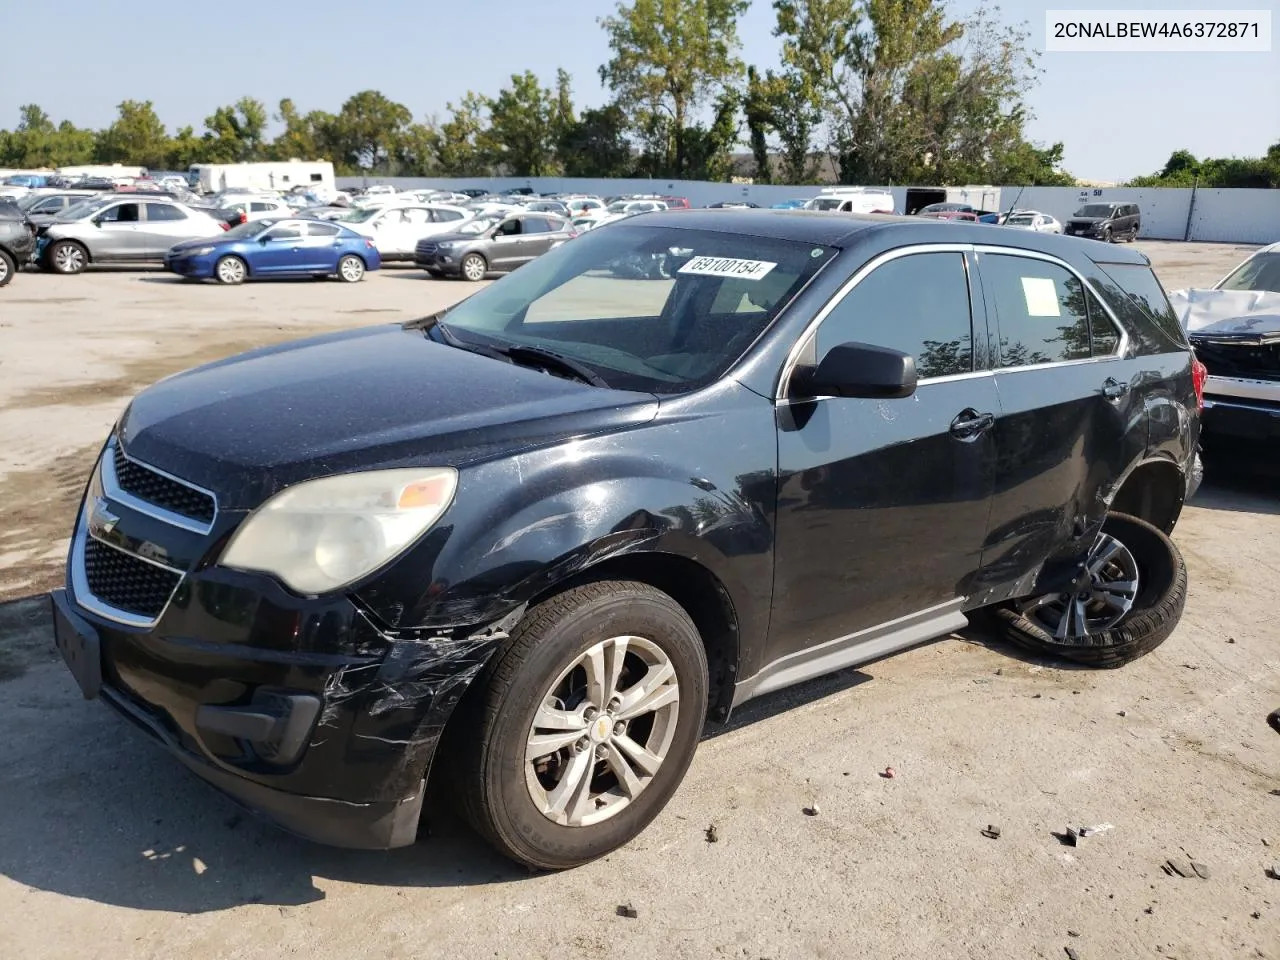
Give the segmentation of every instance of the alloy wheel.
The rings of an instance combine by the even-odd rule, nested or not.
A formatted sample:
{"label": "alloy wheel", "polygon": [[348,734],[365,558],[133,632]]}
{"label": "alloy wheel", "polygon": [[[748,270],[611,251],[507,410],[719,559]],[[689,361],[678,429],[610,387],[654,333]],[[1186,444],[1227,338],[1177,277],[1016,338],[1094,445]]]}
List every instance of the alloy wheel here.
{"label": "alloy wheel", "polygon": [[473,281],[478,281],[483,279],[485,272],[485,264],[478,256],[470,256],[464,260],[463,267],[464,273],[468,280]]}
{"label": "alloy wheel", "polygon": [[1049,594],[1023,602],[1017,606],[1022,615],[1036,622],[1060,641],[1079,641],[1090,635],[1106,631],[1118,624],[1131,610],[1137,597],[1140,583],[1138,567],[1132,553],[1118,539],[1100,533],[1082,567],[1081,576],[1072,589],[1066,592]]}
{"label": "alloy wheel", "polygon": [[357,282],[362,278],[365,271],[363,264],[358,258],[349,256],[342,259],[340,266],[340,272],[343,280],[347,282]]}
{"label": "alloy wheel", "polygon": [[218,277],[221,282],[228,284],[240,284],[245,278],[245,265],[236,258],[226,258],[218,263],[217,267]]}
{"label": "alloy wheel", "polygon": [[77,273],[83,270],[85,263],[84,253],[81,248],[73,244],[62,244],[54,252],[54,266],[61,273]]}
{"label": "alloy wheel", "polygon": [[552,822],[569,827],[587,826],[605,821],[627,808],[654,779],[671,747],[679,714],[680,690],[675,668],[668,656],[653,642],[637,636],[618,636],[597,643],[578,657],[553,683],[538,708],[528,734],[525,759],[527,789],[536,807]]}
{"label": "alloy wheel", "polygon": [[7,259],[0,255],[0,286],[4,285],[9,280],[9,267]]}

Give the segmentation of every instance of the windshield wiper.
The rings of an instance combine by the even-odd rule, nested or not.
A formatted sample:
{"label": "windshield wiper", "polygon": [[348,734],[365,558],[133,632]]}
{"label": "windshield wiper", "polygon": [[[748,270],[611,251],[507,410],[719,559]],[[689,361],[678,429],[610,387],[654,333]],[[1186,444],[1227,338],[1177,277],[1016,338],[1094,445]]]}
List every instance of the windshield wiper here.
{"label": "windshield wiper", "polygon": [[530,365],[542,367],[550,373],[553,367],[575,379],[597,387],[608,388],[608,384],[599,374],[580,362],[555,352],[540,347],[517,344],[492,348],[516,363],[523,361]]}
{"label": "windshield wiper", "polygon": [[461,339],[441,319],[449,312],[446,308],[432,315],[404,323],[404,329],[420,329],[426,333],[433,329],[437,331],[441,340],[448,345],[489,357],[523,365],[538,366],[550,372],[552,368],[575,379],[597,387],[608,388],[608,383],[592,369],[577,361],[558,353],[534,346],[515,344],[501,346],[482,344]]}

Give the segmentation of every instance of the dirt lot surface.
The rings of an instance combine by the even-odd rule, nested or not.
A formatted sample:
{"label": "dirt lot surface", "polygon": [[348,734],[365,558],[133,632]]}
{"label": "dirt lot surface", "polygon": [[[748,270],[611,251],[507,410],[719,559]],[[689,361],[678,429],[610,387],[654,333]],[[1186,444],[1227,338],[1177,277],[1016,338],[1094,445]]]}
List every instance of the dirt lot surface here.
{"label": "dirt lot surface", "polygon": [[[1280,643],[1275,636],[1275,582],[1280,573],[1280,498],[1274,485],[1210,476],[1175,532],[1191,571],[1191,592],[1180,628],[1157,652],[1117,672],[1088,672],[1022,658],[972,632],[747,705],[728,728],[712,727],[676,799],[641,838],[610,858],[566,874],[529,876],[496,857],[447,813],[435,813],[419,846],[386,854],[334,851],[292,839],[241,814],[95,703],[84,703],[52,649],[45,605],[35,596],[57,583],[79,491],[104,435],[133,392],[160,376],[241,350],[305,334],[428,314],[475,288],[393,268],[358,285],[304,282],[225,288],[175,283],[159,272],[96,272],[73,278],[22,273],[0,296],[0,600],[0,663],[0,958],[352,957],[891,958],[1097,958],[1280,958],[1280,883],[1265,871],[1280,864],[1280,739],[1264,720],[1280,703]],[[1249,251],[1247,247],[1142,242],[1168,288],[1213,283]],[[1168,877],[1159,866],[1171,857],[1206,864],[1208,879]],[[1111,827],[1071,848],[1053,837],[1069,825]],[[1003,829],[995,841],[979,834],[990,823]],[[620,904],[634,905],[636,919],[616,915]]]}

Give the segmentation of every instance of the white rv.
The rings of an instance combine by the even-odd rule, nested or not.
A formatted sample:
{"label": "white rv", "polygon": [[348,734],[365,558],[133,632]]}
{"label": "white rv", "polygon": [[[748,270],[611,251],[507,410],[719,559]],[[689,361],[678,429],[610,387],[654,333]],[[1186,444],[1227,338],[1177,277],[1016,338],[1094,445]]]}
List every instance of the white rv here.
{"label": "white rv", "polygon": [[895,203],[892,194],[886,191],[859,187],[832,187],[823,189],[820,194],[805,203],[804,209],[833,212],[872,213],[882,213],[891,214],[895,212]]}
{"label": "white rv", "polygon": [[935,204],[951,204],[968,206],[976,212],[996,212],[1000,211],[1001,191],[999,187],[987,185],[953,187],[909,187],[906,192],[905,213],[911,215],[925,207]]}
{"label": "white rv", "polygon": [[335,188],[334,169],[331,162],[291,160],[286,162],[273,162],[226,164],[194,164],[188,170],[188,183],[193,190],[203,193],[215,193],[231,189],[269,190],[287,192],[296,187],[332,192]]}

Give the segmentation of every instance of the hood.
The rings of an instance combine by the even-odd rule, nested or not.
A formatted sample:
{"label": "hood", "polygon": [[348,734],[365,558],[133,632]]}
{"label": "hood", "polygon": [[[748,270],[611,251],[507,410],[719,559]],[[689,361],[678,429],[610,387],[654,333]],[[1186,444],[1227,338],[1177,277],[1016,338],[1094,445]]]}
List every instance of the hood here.
{"label": "hood", "polygon": [[229,241],[225,239],[225,235],[222,237],[214,236],[182,241],[171,246],[169,252],[174,253],[178,253],[210,246],[226,242],[236,242],[233,240]]}
{"label": "hood", "polygon": [[1240,333],[1251,336],[1280,332],[1280,292],[1206,289],[1191,288],[1173,291],[1169,295],[1170,302],[1183,327],[1190,335],[1203,334],[1218,335]]}
{"label": "hood", "polygon": [[605,390],[433,342],[422,332],[395,325],[334,334],[255,351],[182,373],[153,385],[135,398],[118,428],[129,452],[158,468],[217,492],[221,503],[229,509],[251,509],[280,488],[310,478],[357,469],[420,465],[462,465],[534,446],[647,421],[657,414],[657,399],[653,394]]}

